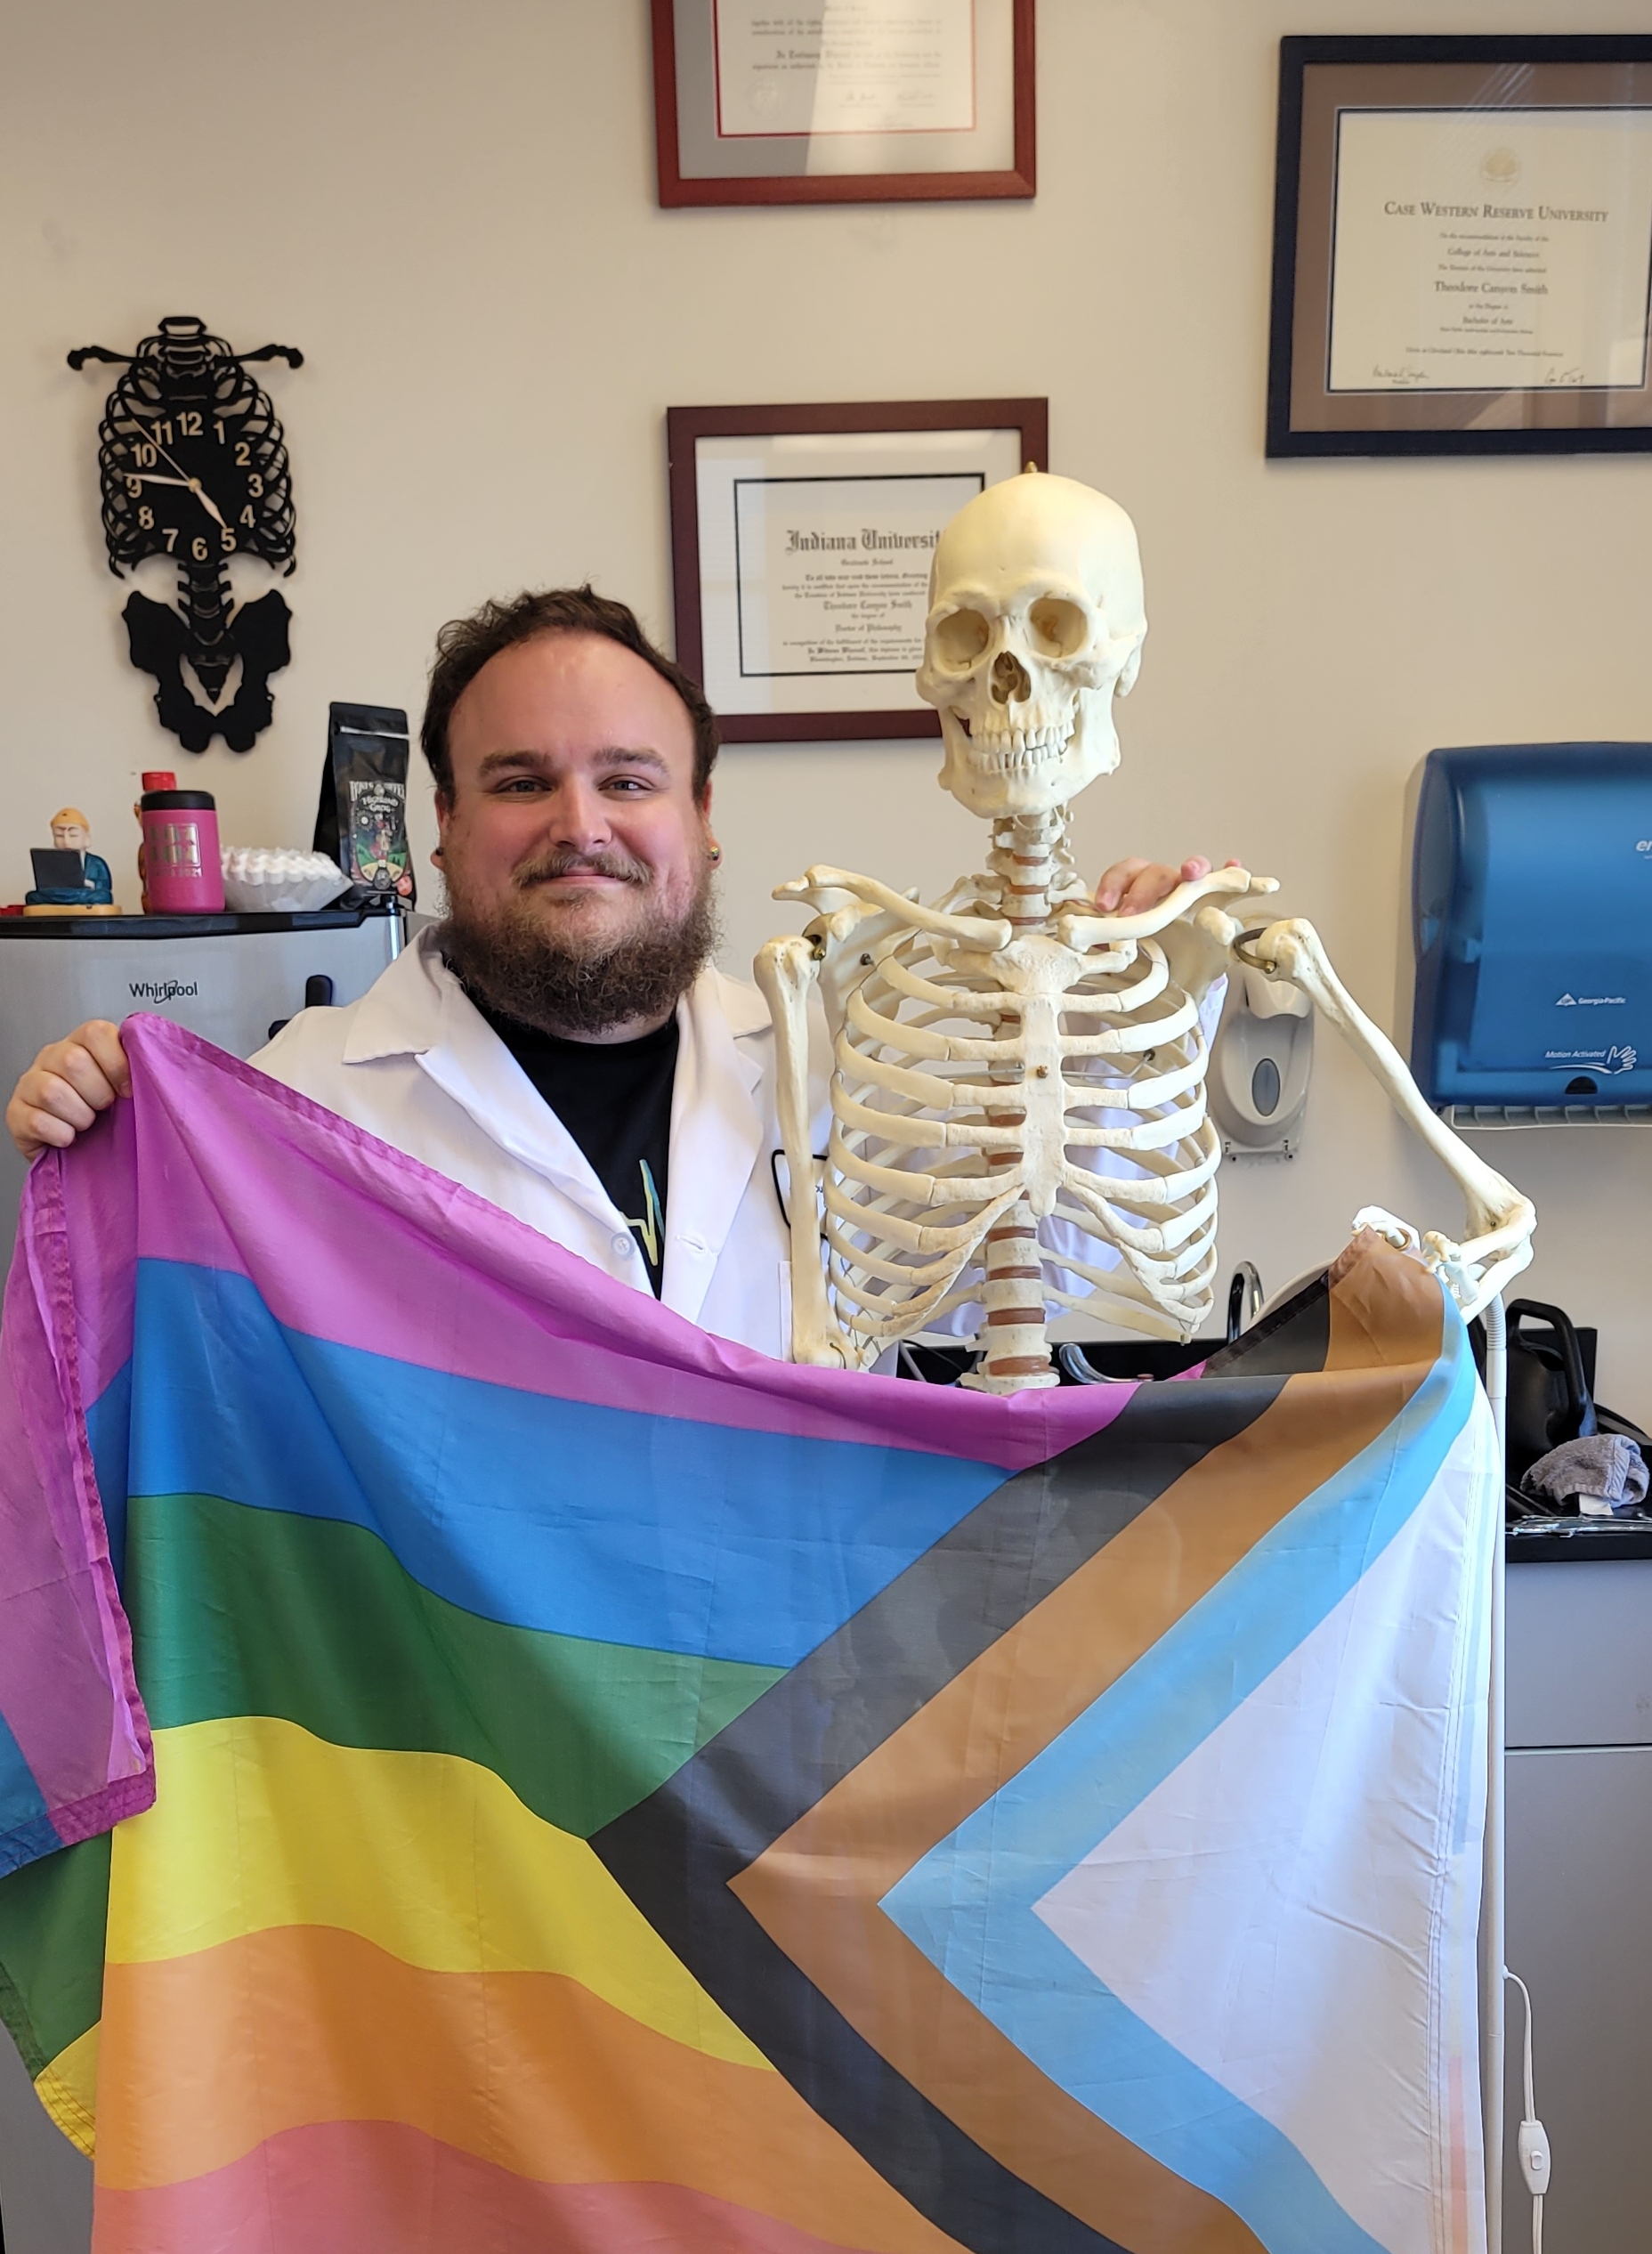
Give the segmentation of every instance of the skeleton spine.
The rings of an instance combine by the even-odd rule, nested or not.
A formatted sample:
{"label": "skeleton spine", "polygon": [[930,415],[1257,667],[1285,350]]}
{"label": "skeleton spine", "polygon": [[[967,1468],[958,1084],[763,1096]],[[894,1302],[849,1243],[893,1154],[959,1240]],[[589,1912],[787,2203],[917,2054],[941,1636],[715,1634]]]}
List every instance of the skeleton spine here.
{"label": "skeleton spine", "polygon": [[[1057,1384],[1045,1334],[1045,1311],[1035,1219],[1029,1201],[1023,1196],[985,1236],[984,1298],[986,1354],[973,1381],[978,1391],[1009,1391]],[[1067,815],[1060,807],[1041,815],[1003,818],[995,824],[989,864],[1000,880],[1003,915],[1018,936],[1049,929],[1054,896],[1065,872]],[[994,1127],[1022,1124],[1024,1109],[989,1107],[985,1117]],[[1019,1150],[991,1153],[989,1169],[1008,1169],[1022,1163]],[[992,1077],[1009,1087],[1018,1085],[1019,1068],[993,1067]]]}

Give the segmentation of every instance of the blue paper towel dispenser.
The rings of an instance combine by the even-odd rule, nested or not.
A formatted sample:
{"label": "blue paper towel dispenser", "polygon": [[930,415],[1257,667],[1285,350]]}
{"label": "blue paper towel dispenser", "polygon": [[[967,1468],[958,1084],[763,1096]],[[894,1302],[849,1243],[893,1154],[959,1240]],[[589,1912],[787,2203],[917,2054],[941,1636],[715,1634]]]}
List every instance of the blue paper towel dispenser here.
{"label": "blue paper towel dispenser", "polygon": [[1413,934],[1415,956],[1411,1068],[1426,1098],[1461,1124],[1502,1124],[1652,1117],[1652,743],[1564,743],[1435,750],[1428,756],[1418,796],[1413,872]]}

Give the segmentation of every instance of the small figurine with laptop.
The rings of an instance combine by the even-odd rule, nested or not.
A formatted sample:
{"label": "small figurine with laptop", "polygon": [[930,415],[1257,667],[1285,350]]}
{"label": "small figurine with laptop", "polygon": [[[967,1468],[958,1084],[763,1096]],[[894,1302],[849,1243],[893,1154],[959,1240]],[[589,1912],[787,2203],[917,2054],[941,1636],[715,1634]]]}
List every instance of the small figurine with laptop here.
{"label": "small figurine with laptop", "polygon": [[45,916],[72,914],[115,915],[121,912],[113,902],[111,872],[105,860],[87,850],[91,827],[83,811],[68,806],[56,812],[51,820],[52,847],[30,850],[36,886],[25,895],[25,915]]}

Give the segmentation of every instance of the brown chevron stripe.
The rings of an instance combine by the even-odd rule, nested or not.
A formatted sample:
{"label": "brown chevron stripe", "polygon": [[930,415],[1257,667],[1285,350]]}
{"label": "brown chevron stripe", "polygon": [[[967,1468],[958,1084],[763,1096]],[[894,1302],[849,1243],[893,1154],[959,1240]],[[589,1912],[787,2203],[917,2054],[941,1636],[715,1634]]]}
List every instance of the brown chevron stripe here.
{"label": "brown chevron stripe", "polygon": [[1429,1374],[1442,1345],[1440,1287],[1418,1264],[1367,1239],[1356,1240],[1331,1273],[1330,1338],[1324,1373],[1293,1374],[1256,1422],[1194,1463],[1147,1509],[960,1674],[732,1881],[732,1889],[794,1964],[892,2066],[1005,2168],[1132,2254],[1260,2254],[1259,2242],[1223,2204],[1176,2176],[1063,2092],[975,2009],[883,1914],[878,1903],[919,1860],[1044,1749],[1293,1509],[1385,1431]]}

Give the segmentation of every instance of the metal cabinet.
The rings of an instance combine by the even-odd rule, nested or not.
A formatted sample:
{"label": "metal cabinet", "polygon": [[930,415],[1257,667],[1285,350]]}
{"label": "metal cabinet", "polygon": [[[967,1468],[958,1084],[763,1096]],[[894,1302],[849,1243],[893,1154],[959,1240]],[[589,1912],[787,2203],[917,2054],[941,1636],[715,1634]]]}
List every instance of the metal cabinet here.
{"label": "metal cabinet", "polygon": [[23,2064],[8,2037],[0,2031],[0,2217],[3,2220],[4,2254],[88,2254],[92,2226],[92,2166],[57,2132],[37,2101]]}
{"label": "metal cabinet", "polygon": [[[1646,1945],[1646,1905],[1652,1881],[1652,1560],[1510,1565],[1507,1581],[1507,1963],[1525,1979],[1534,1999],[1537,2109],[1551,2136],[1553,2187],[1545,2202],[1545,2243],[1567,2254],[1652,2254],[1652,2185],[1645,2161],[1652,2096],[1652,1953]],[[1503,2243],[1510,2254],[1529,2244],[1529,2198],[1512,2157],[1505,2167]],[[1520,1999],[1510,1990],[1505,2109],[1510,2156],[1520,2112]]]}

